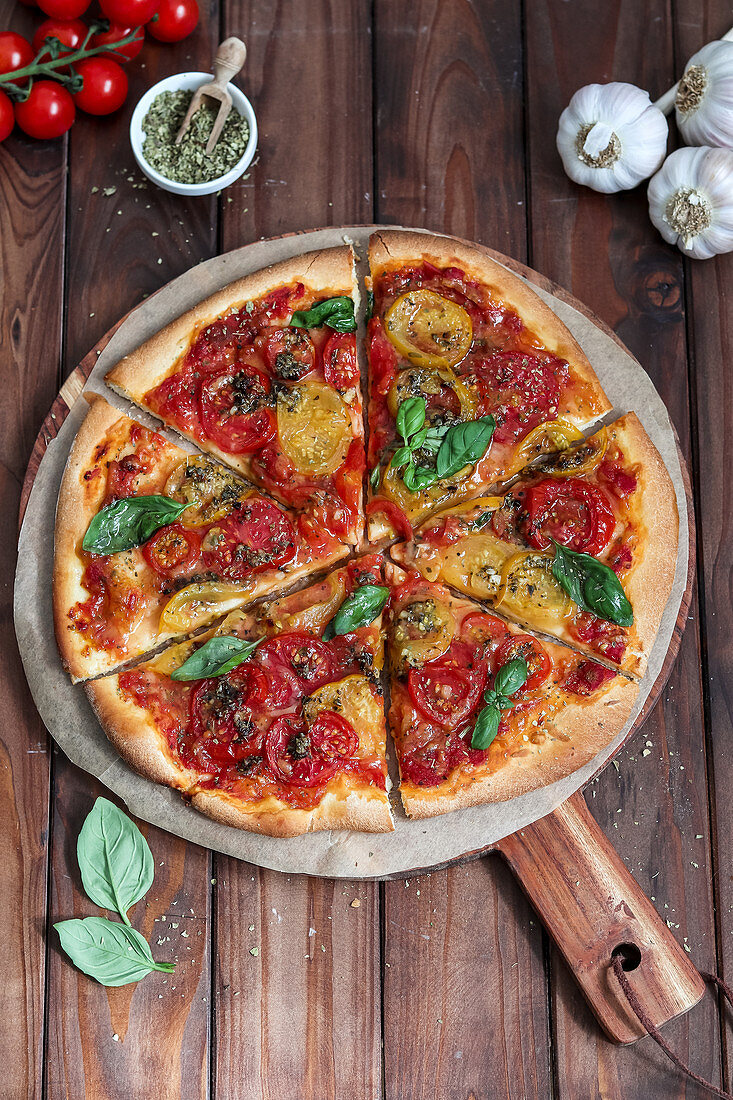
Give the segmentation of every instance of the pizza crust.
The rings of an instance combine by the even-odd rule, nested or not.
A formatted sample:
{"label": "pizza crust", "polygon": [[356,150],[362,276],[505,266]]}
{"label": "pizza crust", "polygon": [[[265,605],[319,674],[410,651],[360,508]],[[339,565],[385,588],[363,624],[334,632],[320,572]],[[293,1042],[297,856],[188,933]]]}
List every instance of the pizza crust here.
{"label": "pizza crust", "polygon": [[245,803],[224,791],[200,790],[193,794],[192,805],[203,814],[216,821],[233,827],[274,837],[291,837],[314,831],[332,830],[350,830],[366,832],[382,832],[395,830],[387,795],[372,788],[365,790],[353,789],[326,793],[318,806],[311,810],[296,809],[278,800],[271,799],[272,807],[264,810],[251,803]]}
{"label": "pizza crust", "polygon": [[563,322],[524,281],[494,260],[486,249],[441,236],[408,231],[381,230],[370,237],[369,260],[373,279],[390,266],[424,259],[438,266],[458,265],[470,277],[489,287],[501,301],[510,306],[551,352],[568,361],[574,375],[591,389],[595,408],[592,416],[572,416],[573,422],[585,428],[609,412],[612,406],[604,392],[593,368],[582,349]]}

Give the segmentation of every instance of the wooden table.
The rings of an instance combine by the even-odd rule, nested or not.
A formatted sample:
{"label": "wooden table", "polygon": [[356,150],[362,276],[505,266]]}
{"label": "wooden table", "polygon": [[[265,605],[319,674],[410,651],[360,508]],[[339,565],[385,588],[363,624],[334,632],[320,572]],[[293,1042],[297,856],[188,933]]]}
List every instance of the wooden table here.
{"label": "wooden table", "polygon": [[[135,986],[108,991],[74,970],[59,953],[51,922],[96,911],[82,895],[74,853],[77,830],[101,788],[51,746],[27,692],[13,636],[11,601],[18,494],[34,438],[63,378],[119,316],[169,279],[203,259],[260,237],[321,225],[373,221],[430,227],[480,241],[523,260],[574,292],[615,329],[648,370],[667,403],[693,473],[699,529],[699,582],[680,656],[662,698],[639,735],[585,794],[596,818],[699,967],[733,975],[731,764],[733,432],[731,258],[692,264],[664,244],[647,219],[644,190],[608,198],[575,187],[564,176],[553,144],[558,115],[578,85],[627,79],[660,96],[694,51],[729,28],[730,3],[720,0],[650,0],[527,0],[305,0],[227,0],[219,12],[211,2],[193,38],[173,48],[150,43],[130,69],[132,103],[150,83],[176,70],[206,68],[217,40],[236,32],[250,50],[243,83],[261,124],[259,157],[249,176],[219,197],[185,201],[143,184],[126,140],[131,105],[109,120],[80,119],[67,140],[41,144],[15,135],[0,147],[0,247],[3,288],[0,321],[3,566],[0,684],[0,868],[3,1097],[251,1100],[562,1098],[699,1098],[708,1094],[684,1084],[649,1039],[625,1049],[607,1043],[507,869],[495,857],[414,879],[380,884],[334,883],[261,871],[146,828],[156,861],[156,884],[134,918],[159,958],[179,960],[173,977],[156,974]],[[703,1074],[731,1082],[731,1032],[722,1034],[710,995],[691,1015],[664,1028],[675,1048]],[[2,0],[3,26],[32,34],[38,14]]]}

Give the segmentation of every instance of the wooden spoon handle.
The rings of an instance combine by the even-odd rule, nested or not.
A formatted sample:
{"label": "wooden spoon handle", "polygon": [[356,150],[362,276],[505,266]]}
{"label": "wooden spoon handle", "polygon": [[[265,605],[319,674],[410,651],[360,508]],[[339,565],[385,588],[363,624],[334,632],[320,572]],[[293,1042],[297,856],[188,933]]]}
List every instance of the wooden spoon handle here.
{"label": "wooden spoon handle", "polygon": [[546,817],[496,844],[509,864],[567,962],[606,1034],[617,1043],[631,1043],[646,1034],[622,993],[611,964],[612,953],[622,946],[633,988],[656,1027],[695,1006],[705,991],[704,981],[643,892],[636,883],[589,812],[579,792]]}
{"label": "wooden spoon handle", "polygon": [[230,37],[220,44],[214,62],[214,83],[223,89],[226,85],[243,67],[246,59],[246,47],[243,41],[235,37]]}

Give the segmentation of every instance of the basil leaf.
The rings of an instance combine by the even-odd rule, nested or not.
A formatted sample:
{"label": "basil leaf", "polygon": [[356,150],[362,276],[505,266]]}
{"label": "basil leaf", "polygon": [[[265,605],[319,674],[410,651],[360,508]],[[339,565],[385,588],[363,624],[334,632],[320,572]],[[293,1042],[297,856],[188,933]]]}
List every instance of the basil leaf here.
{"label": "basil leaf", "polygon": [[412,459],[412,449],[408,446],[404,446],[397,449],[394,453],[390,462],[390,466],[398,470]]}
{"label": "basil leaf", "polygon": [[474,520],[470,521],[469,526],[474,529],[482,528],[488,524],[491,520],[494,512],[490,510],[479,514]]}
{"label": "basil leaf", "polygon": [[410,397],[400,404],[396,417],[396,426],[405,443],[409,445],[410,437],[421,429],[425,423],[426,411],[426,405],[424,397]]}
{"label": "basil leaf", "polygon": [[351,298],[344,296],[327,299],[317,304],[307,311],[297,311],[293,313],[290,323],[291,327],[298,327],[313,328],[325,325],[339,332],[352,332],[356,330],[354,304]]}
{"label": "basil leaf", "polygon": [[378,489],[381,481],[381,468],[379,464],[373,468],[369,476],[369,480],[372,487],[375,491]]}
{"label": "basil leaf", "polygon": [[154,970],[170,973],[175,969],[174,964],[159,964],[153,960],[150,948],[143,936],[136,929],[99,917],[89,917],[84,919],[75,919],[59,922],[54,925],[59,935],[62,948],[80,970],[94,978],[102,985],[116,987],[140,980]]}
{"label": "basil leaf", "polygon": [[428,450],[434,454],[437,454],[444,438],[451,427],[450,423],[436,427],[430,427],[426,432],[424,437],[420,442],[419,446]]}
{"label": "basil leaf", "polygon": [[501,712],[495,704],[490,703],[479,712],[471,740],[471,748],[483,750],[487,749],[497,735],[501,716]]}
{"label": "basil leaf", "polygon": [[494,418],[490,414],[477,420],[458,423],[450,427],[445,436],[437,453],[436,468],[438,478],[443,479],[452,476],[465,466],[477,462],[485,453],[491,441],[495,426]]}
{"label": "basil leaf", "polygon": [[525,684],[528,676],[528,667],[525,660],[518,658],[509,661],[502,665],[495,677],[493,690],[498,695],[511,696]]}
{"label": "basil leaf", "polygon": [[233,670],[251,655],[263,639],[245,640],[230,636],[214,636],[196,651],[177,669],[171,673],[171,679],[178,681],[189,681],[222,676]]}
{"label": "basil leaf", "polygon": [[359,587],[345,599],[339,610],[326,626],[323,635],[324,640],[328,640],[336,635],[341,635],[349,633],[374,621],[385,606],[389,593],[389,589],[383,586],[368,584]]}
{"label": "basil leaf", "polygon": [[562,546],[553,539],[556,553],[552,568],[553,576],[579,607],[603,619],[624,627],[633,626],[633,610],[615,573],[607,566],[591,555],[574,551]]}
{"label": "basil leaf", "polygon": [[89,898],[97,905],[108,910],[116,911],[128,925],[127,910],[144,896],[152,885],[154,874],[154,862],[149,846],[135,823],[115,805],[104,797],[98,797],[79,834],[77,844],[77,857],[84,889]]}
{"label": "basil leaf", "polygon": [[437,480],[435,471],[421,466],[414,466],[414,463],[406,469],[402,476],[403,482],[410,492],[418,492],[432,484]]}
{"label": "basil leaf", "polygon": [[125,498],[105,506],[91,521],[84,536],[82,547],[86,552],[102,555],[117,553],[142,545],[160,528],[178,519],[189,504],[180,503],[160,494]]}
{"label": "basil leaf", "polygon": [[374,295],[372,290],[366,290],[366,306],[365,321],[367,322],[372,319],[374,308]]}

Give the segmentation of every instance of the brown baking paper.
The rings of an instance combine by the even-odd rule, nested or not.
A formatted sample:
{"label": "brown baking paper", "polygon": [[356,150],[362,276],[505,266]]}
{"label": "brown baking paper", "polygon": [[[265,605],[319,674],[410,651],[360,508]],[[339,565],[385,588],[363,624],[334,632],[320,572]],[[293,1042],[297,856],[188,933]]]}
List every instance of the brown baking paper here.
{"label": "brown baking paper", "polygon": [[[469,809],[425,821],[411,821],[404,816],[396,789],[391,793],[396,827],[393,833],[320,832],[285,840],[243,832],[207,819],[185,803],[178,794],[138,776],[116,755],[96,720],[80,685],[72,685],[61,665],[54,638],[51,595],[54,517],[59,485],[70,446],[88,405],[78,399],[56,438],[49,445],[36,477],[20,535],[15,591],[15,627],[28,682],[41,717],[56,741],[74,763],[92,774],[123,799],[133,814],[163,829],[217,851],[275,870],[332,877],[365,878],[398,874],[443,863],[489,845],[544,816],[583,785],[614,753],[641,709],[666,655],[685,588],[688,564],[688,518],[683,479],[674,435],[665,406],[645,372],[629,354],[572,307],[534,287],[566,324],[586,352],[617,412],[635,411],[664,459],[674,484],[680,519],[679,550],[674,583],[632,717],[617,738],[585,767],[561,781],[508,802]],[[103,350],[86,388],[103,394],[112,404],[146,422],[146,416],[104,387],[103,377],[115,362],[195,303],[235,279],[269,264],[308,251],[351,240],[364,256],[370,228],[325,229],[272,241],[260,241],[202,264],[172,282],[134,311]]]}

